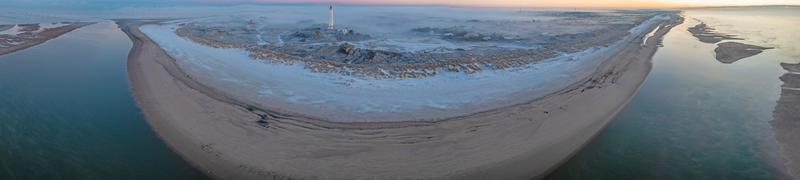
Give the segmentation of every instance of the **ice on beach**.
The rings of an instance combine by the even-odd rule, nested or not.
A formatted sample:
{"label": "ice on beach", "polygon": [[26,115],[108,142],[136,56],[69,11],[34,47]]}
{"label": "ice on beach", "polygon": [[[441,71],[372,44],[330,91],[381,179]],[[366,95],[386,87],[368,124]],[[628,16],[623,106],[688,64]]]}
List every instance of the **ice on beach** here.
{"label": "ice on beach", "polygon": [[15,25],[11,28],[3,31],[0,31],[0,35],[8,35],[15,36],[20,33],[23,33],[19,30],[22,28],[17,25]]}
{"label": "ice on beach", "polygon": [[[60,23],[41,23],[39,24],[40,28],[38,30],[31,32],[34,33],[39,33],[45,30],[60,27],[67,25],[68,24]],[[23,28],[18,25],[15,25],[9,29],[2,31],[0,31],[0,35],[8,35],[15,36],[19,34],[25,32],[20,30]]]}
{"label": "ice on beach", "polygon": [[[655,34],[659,29],[660,28],[655,28],[650,31],[650,32],[643,36],[641,41],[641,45],[643,48],[646,44],[647,40],[651,37],[655,35]],[[650,24],[655,23],[660,20],[662,21],[664,20],[668,20],[670,16],[660,15],[643,22],[643,24]],[[630,31],[632,34],[636,34],[645,30],[643,28],[641,25]]]}
{"label": "ice on beach", "polygon": [[50,29],[56,28],[68,25],[68,24],[63,23],[59,22],[55,22],[57,23],[40,23],[40,29],[38,31],[40,32],[45,30]]}
{"label": "ice on beach", "polygon": [[238,99],[255,103],[261,106],[337,122],[388,122],[414,120],[431,120],[462,115],[530,101],[560,90],[589,76],[606,59],[610,57],[627,42],[640,39],[647,26],[653,25],[654,20],[642,23],[632,30],[633,34],[606,47],[595,47],[577,53],[567,54],[524,67],[504,70],[486,70],[478,73],[470,74],[459,72],[444,72],[427,78],[381,79],[360,78],[324,73],[316,73],[304,68],[304,63],[281,64],[251,59],[247,50],[215,48],[202,45],[176,35],[176,24],[142,26],[140,29],[176,59],[180,67],[198,81],[227,93]]}

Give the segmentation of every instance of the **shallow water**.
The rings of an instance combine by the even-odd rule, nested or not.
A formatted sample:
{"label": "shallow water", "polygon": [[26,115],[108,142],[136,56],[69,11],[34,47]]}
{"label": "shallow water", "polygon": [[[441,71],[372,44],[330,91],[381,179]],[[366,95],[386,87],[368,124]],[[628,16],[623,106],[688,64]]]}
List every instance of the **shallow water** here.
{"label": "shallow water", "polygon": [[112,22],[104,22],[82,28],[38,46],[0,57],[0,133],[0,179],[6,180],[21,179],[202,179],[203,175],[190,167],[161,142],[146,123],[131,96],[127,80],[126,65],[127,54],[133,44]]}
{"label": "shallow water", "polygon": [[[687,22],[673,29],[665,38],[663,45],[654,57],[654,68],[638,93],[630,103],[607,128],[589,145],[551,175],[548,179],[768,179],[785,178],[785,172],[769,122],[772,118],[772,111],[779,96],[781,81],[777,78],[786,72],[779,66],[779,62],[798,62],[797,41],[800,30],[800,8],[762,7],[758,8],[734,8],[686,11]],[[716,45],[703,43],[696,40],[686,29],[700,23],[693,18],[701,20],[723,32],[741,35],[747,39],[741,42],[778,48],[731,64],[723,64],[715,60],[713,51]]]}

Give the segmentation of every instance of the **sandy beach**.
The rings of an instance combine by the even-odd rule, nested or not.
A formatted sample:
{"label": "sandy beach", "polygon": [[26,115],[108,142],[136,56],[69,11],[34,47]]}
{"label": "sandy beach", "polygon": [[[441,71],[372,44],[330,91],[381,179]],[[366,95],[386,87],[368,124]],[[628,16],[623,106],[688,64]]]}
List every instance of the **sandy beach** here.
{"label": "sandy beach", "polygon": [[10,47],[4,47],[0,46],[0,55],[3,55],[26,49],[43,43],[49,40],[60,36],[76,29],[89,25],[94,23],[72,23],[72,24],[45,30],[37,34],[35,38]]}
{"label": "sandy beach", "polygon": [[649,28],[658,30],[643,44],[640,37],[625,43],[621,51],[602,63],[591,76],[562,90],[533,101],[434,122],[354,123],[332,123],[294,115],[288,115],[238,101],[224,93],[203,85],[182,71],[173,59],[138,28],[143,24],[156,22],[141,20],[117,20],[120,26],[134,42],[128,61],[129,80],[137,103],[146,115],[148,123],[172,149],[192,164],[213,177],[221,179],[384,179],[392,178],[407,179],[525,179],[542,177],[585,145],[625,106],[646,78],[651,68],[650,59],[656,51],[660,40],[674,25],[682,23],[682,19],[676,18]]}

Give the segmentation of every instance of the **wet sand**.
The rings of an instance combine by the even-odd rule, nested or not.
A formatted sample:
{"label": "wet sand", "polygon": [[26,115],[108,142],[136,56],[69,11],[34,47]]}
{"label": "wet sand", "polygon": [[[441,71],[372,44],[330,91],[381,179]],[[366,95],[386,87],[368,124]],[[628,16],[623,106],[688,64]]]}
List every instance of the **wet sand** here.
{"label": "wet sand", "polygon": [[720,63],[731,64],[739,60],[757,55],[761,53],[765,50],[774,49],[770,47],[764,47],[736,42],[728,42],[718,43],[724,40],[746,40],[733,35],[717,32],[715,28],[711,27],[699,20],[701,23],[687,30],[701,42],[712,44],[717,44],[718,47],[715,50],[715,57]]}
{"label": "wet sand", "polygon": [[60,27],[49,29],[37,34],[35,38],[17,45],[8,47],[0,47],[0,55],[3,55],[26,49],[40,44],[48,41],[49,40],[60,36],[76,29],[89,25],[93,24],[95,23],[75,23]]}
{"label": "wet sand", "polygon": [[800,73],[800,64],[781,63],[781,66],[786,70],[790,72],[799,73]]}
{"label": "wet sand", "polygon": [[730,64],[742,59],[757,55],[763,52],[764,50],[773,49],[773,48],[746,44],[735,42],[725,42],[719,44],[715,51],[715,58],[719,61],[726,64]]}
{"label": "wet sand", "polygon": [[651,69],[650,59],[657,49],[659,41],[673,26],[663,26],[641,47],[642,41],[627,42],[623,50],[602,64],[592,76],[561,91],[530,102],[431,123],[328,123],[299,116],[289,116],[235,101],[224,94],[197,82],[181,71],[170,56],[137,28],[145,21],[117,21],[134,42],[128,61],[129,79],[138,104],[144,112],[150,125],[171,148],[195,166],[213,177],[223,179],[354,179],[358,178],[381,179],[391,178],[414,179],[522,179],[542,177],[577,151],[597,134],[633,96]]}
{"label": "wet sand", "polygon": [[734,35],[724,34],[725,33],[716,32],[716,29],[707,25],[706,23],[700,22],[702,23],[688,29],[688,31],[692,33],[699,41],[706,43],[715,44],[720,42],[724,40],[744,40]]}
{"label": "wet sand", "polygon": [[776,105],[773,115],[773,119],[770,123],[775,131],[776,137],[781,146],[781,150],[783,157],[787,160],[786,164],[790,174],[796,178],[800,177],[800,141],[796,138],[800,136],[800,113],[796,113],[800,110],[800,73],[800,64],[795,64],[781,63],[781,66],[791,73],[786,73],[779,78],[784,82],[781,91],[781,95]]}

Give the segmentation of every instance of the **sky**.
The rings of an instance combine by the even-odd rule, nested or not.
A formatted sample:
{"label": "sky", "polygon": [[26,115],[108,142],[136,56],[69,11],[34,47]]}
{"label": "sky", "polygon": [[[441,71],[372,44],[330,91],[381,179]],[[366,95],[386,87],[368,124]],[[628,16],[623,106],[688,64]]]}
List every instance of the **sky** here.
{"label": "sky", "polygon": [[[624,7],[648,8],[671,7],[704,6],[732,6],[755,5],[800,5],[800,0],[337,0],[337,2],[364,4],[430,4],[441,5],[464,6],[504,7]],[[298,0],[305,2],[328,2],[325,0]],[[259,0],[262,2],[286,2],[281,0]]]}
{"label": "sky", "polygon": [[[413,5],[435,5],[458,6],[481,7],[539,7],[582,8],[663,8],[686,7],[719,6],[771,5],[800,5],[800,0],[336,0],[337,3],[352,4],[390,4]],[[115,6],[138,5],[151,5],[155,6],[164,4],[168,5],[175,4],[228,4],[251,3],[327,3],[331,0],[0,0],[0,5],[4,4],[26,6],[82,6],[101,5],[114,7]]]}

